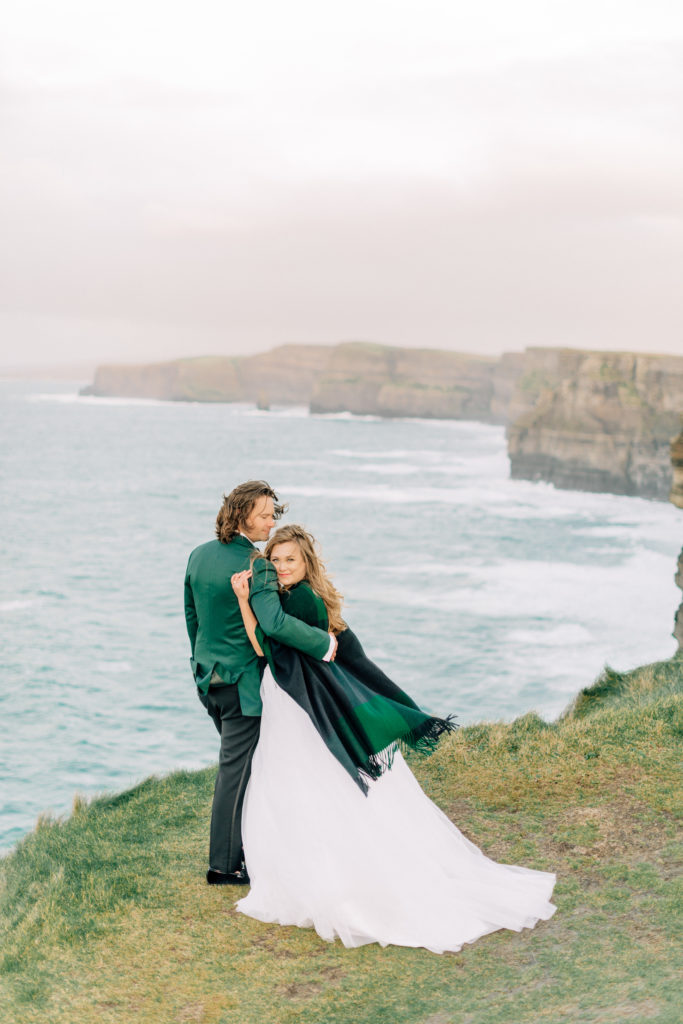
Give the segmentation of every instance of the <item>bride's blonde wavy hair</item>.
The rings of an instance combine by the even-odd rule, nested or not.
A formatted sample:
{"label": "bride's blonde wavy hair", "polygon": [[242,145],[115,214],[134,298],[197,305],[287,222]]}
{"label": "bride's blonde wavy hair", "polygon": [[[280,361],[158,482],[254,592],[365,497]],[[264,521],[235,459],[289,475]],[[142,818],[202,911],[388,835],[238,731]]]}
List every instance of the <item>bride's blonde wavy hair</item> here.
{"label": "bride's blonde wavy hair", "polygon": [[277,529],[266,545],[263,553],[266,558],[270,559],[274,548],[278,545],[289,542],[295,542],[303,557],[306,571],[305,580],[316,594],[322,599],[328,615],[329,630],[336,635],[347,628],[341,614],[343,597],[335,588],[328,574],[318,550],[317,542],[302,526],[295,524],[288,524]]}

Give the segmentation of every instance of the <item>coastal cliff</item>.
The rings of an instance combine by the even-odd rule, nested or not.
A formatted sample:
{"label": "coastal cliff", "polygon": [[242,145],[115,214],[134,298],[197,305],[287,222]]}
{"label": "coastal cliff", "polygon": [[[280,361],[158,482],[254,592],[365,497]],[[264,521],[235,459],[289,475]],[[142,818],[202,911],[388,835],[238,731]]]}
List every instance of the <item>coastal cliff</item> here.
{"label": "coastal cliff", "polygon": [[332,350],[327,346],[284,345],[261,355],[250,357],[204,357],[181,359],[153,364],[129,365],[108,364],[97,367],[93,383],[81,390],[84,395],[129,397],[177,401],[220,402],[254,401],[267,406],[272,402],[280,404],[308,404],[315,380],[327,369]]}
{"label": "coastal cliff", "polygon": [[[669,446],[683,410],[683,357],[536,347],[495,358],[442,350],[410,349],[360,342],[347,342],[332,346],[285,345],[253,357],[206,357],[135,366],[102,365],[84,394],[206,402],[255,402],[264,409],[271,404],[305,404],[315,413],[349,412],[362,415],[459,419],[506,425],[512,478],[547,481],[561,488],[608,492],[667,500],[671,485]],[[683,500],[683,481],[676,484]]]}
{"label": "coastal cliff", "polygon": [[496,414],[492,407],[497,359],[440,350],[407,349],[362,343],[345,343],[334,347],[325,374],[316,380],[310,400],[311,412],[328,413],[343,411],[391,417],[408,417],[462,419],[496,422]]}
{"label": "coastal cliff", "polygon": [[505,423],[506,398],[512,392],[515,363],[506,362],[498,372],[499,360],[439,350],[406,349],[361,342],[347,342],[332,346],[308,346],[286,345],[254,357],[205,357],[138,366],[105,365],[97,368],[93,384],[83,389],[82,394],[184,401],[221,402],[252,401],[261,404],[308,404],[314,413],[333,413],[343,411],[366,415],[469,419]]}
{"label": "coastal cliff", "polygon": [[683,509],[683,414],[681,417],[681,431],[671,442],[670,450],[673,473],[672,485],[670,495],[670,501],[677,507]]}
{"label": "coastal cliff", "polygon": [[509,407],[508,448],[512,477],[548,481],[562,488],[607,492],[667,500],[671,485],[670,440],[677,428],[683,403],[683,358],[607,352],[581,352],[573,350],[528,349],[524,371],[517,381]]}

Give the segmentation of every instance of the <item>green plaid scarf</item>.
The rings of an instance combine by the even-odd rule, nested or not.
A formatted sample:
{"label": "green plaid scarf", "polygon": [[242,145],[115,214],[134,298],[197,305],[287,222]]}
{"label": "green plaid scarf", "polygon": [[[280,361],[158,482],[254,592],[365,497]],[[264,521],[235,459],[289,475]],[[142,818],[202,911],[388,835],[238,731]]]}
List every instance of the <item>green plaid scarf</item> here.
{"label": "green plaid scarf", "polygon": [[324,663],[271,639],[263,644],[271,670],[276,681],[308,715],[328,748],[367,795],[369,780],[376,779],[390,767],[398,743],[427,753],[433,750],[440,736],[457,728],[451,715],[444,719],[428,715],[368,658],[354,633],[348,628],[339,635],[335,662]]}

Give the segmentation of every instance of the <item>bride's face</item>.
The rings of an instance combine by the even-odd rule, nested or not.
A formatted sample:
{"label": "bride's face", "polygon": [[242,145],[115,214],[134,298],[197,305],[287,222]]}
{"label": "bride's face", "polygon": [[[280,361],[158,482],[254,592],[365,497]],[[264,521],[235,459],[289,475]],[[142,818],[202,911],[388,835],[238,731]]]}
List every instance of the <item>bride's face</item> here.
{"label": "bride's face", "polygon": [[306,565],[300,549],[294,540],[275,545],[271,553],[270,558],[276,569],[279,583],[284,586],[290,586],[303,580],[306,576]]}

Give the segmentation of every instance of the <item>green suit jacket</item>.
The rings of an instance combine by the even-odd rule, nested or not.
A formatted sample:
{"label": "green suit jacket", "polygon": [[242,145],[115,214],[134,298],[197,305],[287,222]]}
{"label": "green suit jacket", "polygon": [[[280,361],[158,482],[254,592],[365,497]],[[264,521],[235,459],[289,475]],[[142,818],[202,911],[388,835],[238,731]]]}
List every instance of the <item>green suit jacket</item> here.
{"label": "green suit jacket", "polygon": [[227,544],[214,540],[199,546],[190,553],[185,578],[185,616],[191,647],[191,664],[196,684],[203,693],[207,693],[214,671],[226,684],[237,684],[242,713],[247,716],[261,715],[260,682],[262,667],[245,631],[239,605],[230,582],[232,574],[253,567],[250,602],[263,633],[321,660],[329,650],[330,640],[327,632],[309,625],[285,613],[281,606],[274,567],[264,559],[258,558],[251,567],[251,555],[255,548],[245,537],[238,535]]}

